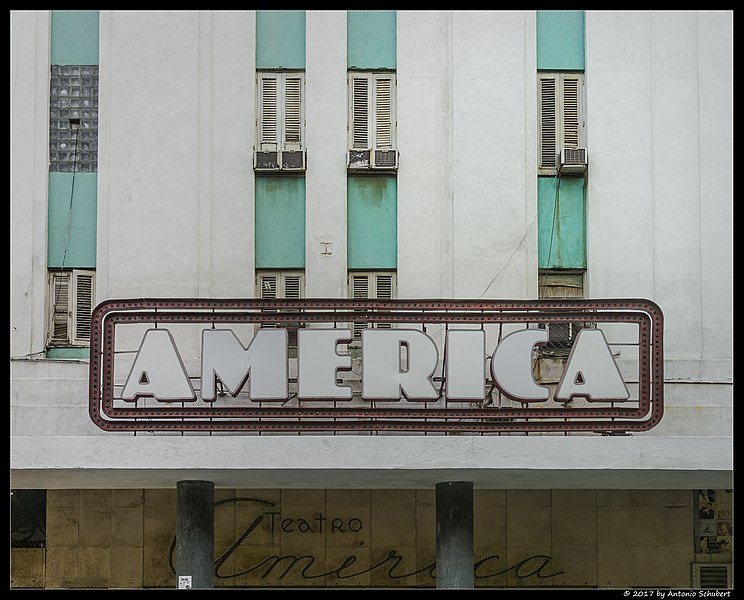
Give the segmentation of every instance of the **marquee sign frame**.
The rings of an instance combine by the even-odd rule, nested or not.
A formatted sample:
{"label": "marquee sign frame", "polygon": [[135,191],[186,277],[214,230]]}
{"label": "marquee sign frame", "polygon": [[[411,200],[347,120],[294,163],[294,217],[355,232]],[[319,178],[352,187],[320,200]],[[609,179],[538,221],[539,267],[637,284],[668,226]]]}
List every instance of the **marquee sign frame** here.
{"label": "marquee sign frame", "polygon": [[[573,300],[381,300],[319,299],[273,300],[259,299],[128,299],[103,301],[92,311],[89,387],[89,415],[94,424],[105,431],[199,432],[373,432],[448,433],[465,432],[486,434],[546,432],[579,432],[611,434],[646,431],[658,424],[663,415],[663,312],[654,302],[643,299]],[[568,403],[558,407],[523,405],[519,406],[433,407],[426,403],[401,403],[405,406],[345,406],[341,403],[299,402],[297,406],[235,406],[161,406],[139,407],[137,402],[122,407],[115,397],[114,362],[117,326],[154,323],[156,328],[171,324],[198,323],[208,325],[273,323],[278,327],[300,322],[307,324],[391,323],[401,326],[434,326],[505,324],[595,323],[600,324],[630,323],[638,326],[638,399],[625,407],[623,402],[606,402],[575,409]],[[446,380],[444,369],[437,382]]]}

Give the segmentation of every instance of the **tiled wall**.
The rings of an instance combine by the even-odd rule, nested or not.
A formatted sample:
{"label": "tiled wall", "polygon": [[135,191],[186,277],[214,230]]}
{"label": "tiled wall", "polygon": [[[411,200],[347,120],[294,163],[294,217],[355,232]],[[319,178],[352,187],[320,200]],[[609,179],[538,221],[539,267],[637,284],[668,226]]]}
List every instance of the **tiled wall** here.
{"label": "tiled wall", "polygon": [[[692,585],[690,565],[694,560],[694,527],[693,492],[689,490],[474,490],[476,585],[480,587],[621,587],[646,586],[688,588]],[[224,557],[218,568],[214,586],[435,586],[430,567],[435,559],[435,491],[429,490],[215,490],[215,561]],[[46,549],[12,549],[12,587],[81,588],[108,588],[175,587],[175,577],[169,567],[169,549],[175,532],[176,490],[48,490]],[[258,519],[257,527],[230,553],[230,546]],[[270,569],[275,556],[287,557]]]}

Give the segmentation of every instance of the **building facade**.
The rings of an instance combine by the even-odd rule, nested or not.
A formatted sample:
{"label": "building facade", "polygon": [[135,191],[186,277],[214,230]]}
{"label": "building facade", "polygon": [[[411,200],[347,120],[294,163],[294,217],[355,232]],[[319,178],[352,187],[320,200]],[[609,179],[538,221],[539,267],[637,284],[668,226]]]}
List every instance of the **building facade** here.
{"label": "building facade", "polygon": [[[11,13],[11,586],[17,588],[172,588],[177,481],[201,480],[215,483],[215,586],[435,587],[435,485],[447,481],[472,482],[476,587],[731,588],[733,532],[733,230],[733,12],[719,11],[193,11],[17,11]],[[103,431],[88,417],[91,311],[104,300],[137,298],[266,299],[650,299],[664,311],[664,416],[655,428],[630,435],[578,433],[233,432]],[[546,352],[535,361],[535,380],[553,388],[579,330],[550,326]],[[199,334],[194,327],[178,339],[185,367],[200,361]],[[632,357],[621,335],[611,348],[621,371]],[[365,323],[356,323],[348,351],[359,365],[354,349]],[[493,326],[485,328],[489,353],[502,336]],[[138,347],[132,339],[121,359],[129,366]]]}

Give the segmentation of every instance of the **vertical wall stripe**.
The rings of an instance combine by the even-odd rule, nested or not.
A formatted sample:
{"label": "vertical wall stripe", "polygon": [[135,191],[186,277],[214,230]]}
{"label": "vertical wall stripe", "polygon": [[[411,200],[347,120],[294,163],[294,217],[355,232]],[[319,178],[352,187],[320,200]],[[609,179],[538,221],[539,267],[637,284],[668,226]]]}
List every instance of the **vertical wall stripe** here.
{"label": "vertical wall stripe", "polygon": [[584,26],[584,11],[537,11],[536,20],[537,48],[537,69],[551,71],[566,70],[583,71],[585,67]]}
{"label": "vertical wall stripe", "polygon": [[51,64],[62,65],[99,65],[99,11],[51,11]]}
{"label": "vertical wall stripe", "polygon": [[364,69],[368,70],[385,69],[396,69],[396,11],[347,11],[347,64],[349,69]]}
{"label": "vertical wall stripe", "polygon": [[[348,250],[347,259],[348,269],[366,269],[393,270],[397,268],[397,176],[348,177],[347,191]],[[347,11],[347,67],[351,70],[394,70],[397,65],[396,47],[397,25],[396,11]]]}
{"label": "vertical wall stripe", "polygon": [[[538,269],[586,269],[586,234],[585,177],[555,177],[538,177]],[[536,62],[538,71],[583,71],[585,66],[584,11],[536,11]]]}
{"label": "vertical wall stripe", "polygon": [[305,177],[275,177],[256,177],[255,238],[256,268],[305,268]]}
{"label": "vertical wall stripe", "polygon": [[306,16],[305,11],[256,11],[256,69],[304,69],[306,64]]}
{"label": "vertical wall stripe", "polygon": [[[95,11],[53,11],[51,17],[50,130],[50,160],[49,167],[47,264],[51,268],[95,268],[96,261],[97,148],[99,14]],[[71,121],[74,117],[79,119],[79,130],[73,130]]]}
{"label": "vertical wall stripe", "polygon": [[348,178],[347,185],[348,255],[348,269],[358,269],[394,270],[397,266],[397,180],[395,176],[357,176]]}
{"label": "vertical wall stripe", "polygon": [[[97,210],[98,112],[99,16],[99,11],[51,11],[50,34],[49,163],[47,207],[47,268],[52,269],[96,269]],[[51,358],[79,358],[88,355],[88,348],[52,348],[46,355]]]}
{"label": "vertical wall stripe", "polygon": [[[255,268],[305,268],[305,200],[306,190],[304,177],[258,176],[255,181]],[[306,11],[256,11],[256,69],[304,69],[306,58]]]}
{"label": "vertical wall stripe", "polygon": [[560,179],[556,178],[538,177],[538,244],[539,248],[538,267],[542,269],[586,269],[585,235],[584,178],[577,177]]}
{"label": "vertical wall stripe", "polygon": [[96,227],[97,173],[76,173],[73,187],[73,174],[51,172],[49,176],[48,200],[48,233],[47,266],[51,268],[96,268]]}

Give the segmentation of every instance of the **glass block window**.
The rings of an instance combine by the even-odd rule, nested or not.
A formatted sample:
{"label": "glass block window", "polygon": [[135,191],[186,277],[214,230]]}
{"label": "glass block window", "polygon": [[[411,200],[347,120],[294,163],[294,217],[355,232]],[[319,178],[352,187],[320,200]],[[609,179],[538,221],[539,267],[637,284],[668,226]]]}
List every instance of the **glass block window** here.
{"label": "glass block window", "polygon": [[98,65],[52,65],[50,77],[50,111],[49,170],[53,172],[97,172],[98,88]]}

